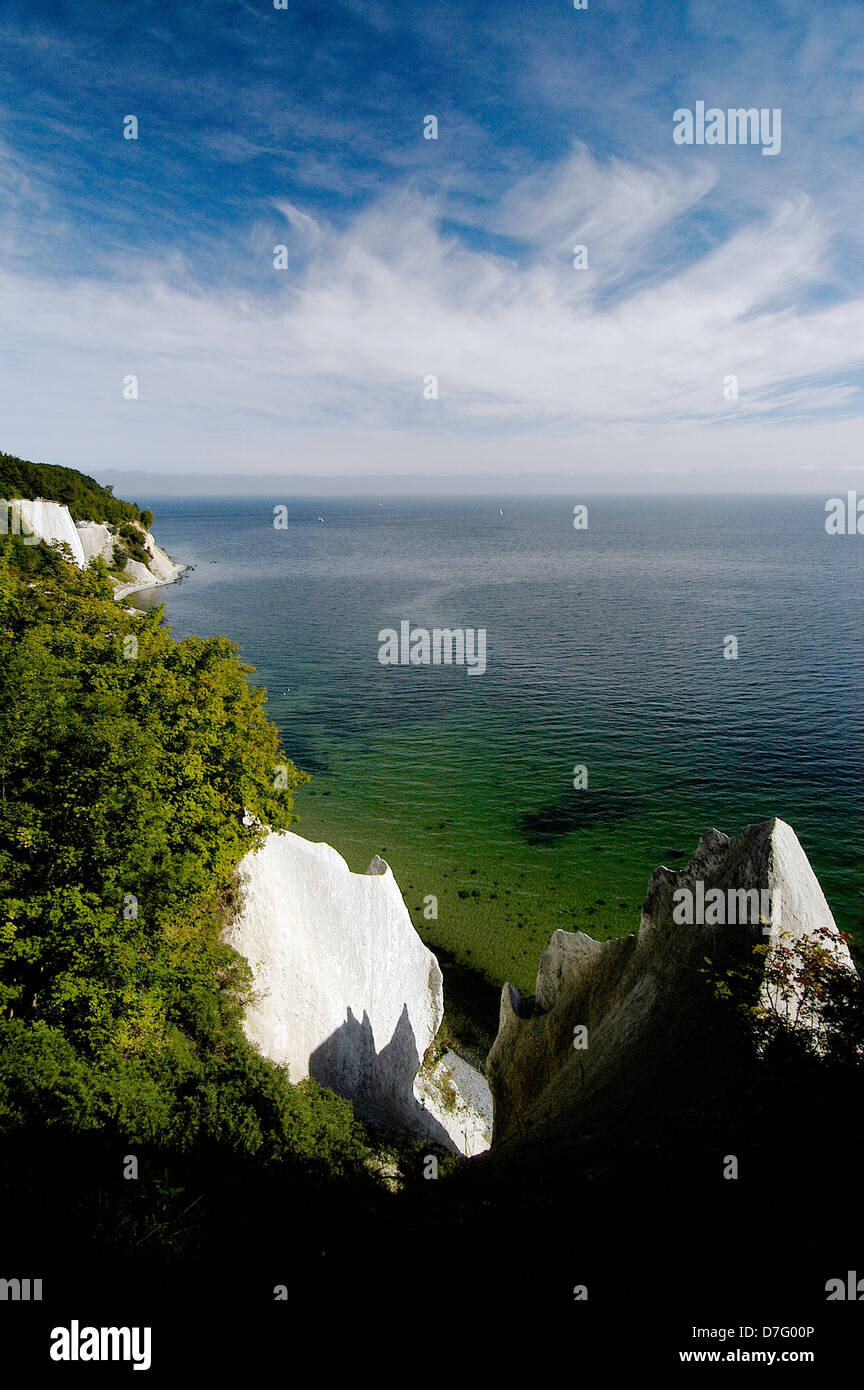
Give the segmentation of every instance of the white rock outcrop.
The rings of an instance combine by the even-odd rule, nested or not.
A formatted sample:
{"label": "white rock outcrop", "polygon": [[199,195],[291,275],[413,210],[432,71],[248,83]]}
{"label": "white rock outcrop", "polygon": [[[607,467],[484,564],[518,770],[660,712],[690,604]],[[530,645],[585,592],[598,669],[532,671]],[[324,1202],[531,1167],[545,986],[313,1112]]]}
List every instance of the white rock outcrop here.
{"label": "white rock outcrop", "polygon": [[[43,499],[11,499],[8,505],[17,517],[22,536],[32,536],[48,543],[63,542],[69,546],[75,564],[81,569],[97,556],[112,566],[117,529],[104,523],[89,521],[74,522],[66,505]],[[184,567],[175,564],[157,544],[150,532],[142,532],[142,540],[151,557],[148,565],[129,559],[124,570],[130,581],[116,589],[115,597],[119,599],[139,590],[169,583],[178,577]]]}
{"label": "white rock outcrop", "polygon": [[108,525],[91,521],[79,521],[76,526],[83,550],[87,562],[95,558],[100,558],[109,564],[113,563],[113,550],[115,542],[114,533]]}
{"label": "white rock outcrop", "polygon": [[463,1156],[476,1156],[491,1148],[493,1128],[493,1102],[488,1080],[455,1051],[447,1049],[432,1065],[424,1065],[415,1082],[414,1091],[423,1106],[446,1131],[454,1146]]}
{"label": "white rock outcrop", "polygon": [[[496,1132],[493,1155],[500,1146],[567,1147],[584,1136],[642,1114],[647,1125],[659,1098],[698,1091],[708,1074],[721,1075],[733,1044],[713,1015],[704,975],[706,958],[722,970],[752,959],[755,945],[792,948],[805,937],[819,938],[844,969],[855,970],[847,946],[839,933],[819,882],[792,827],[776,819],[747,827],[733,839],[714,829],[702,837],[692,861],[680,871],[659,867],[651,877],[637,935],[600,942],[583,933],[555,932],[540,962],[535,999],[527,1004],[509,984],[502,991],[499,1032],[486,1064],[494,1099]],[[681,903],[705,904],[711,894],[725,909],[720,919],[706,912],[683,919]]]}
{"label": "white rock outcrop", "polygon": [[445,1128],[416,1098],[413,1082],[443,1017],[442,975],[436,958],[418,937],[390,868],[376,856],[366,874],[352,873],[338,852],[325,843],[313,843],[293,833],[270,833],[263,847],[240,862],[243,907],[224,938],[250,962],[256,997],[246,1011],[245,1032],[266,1057],[288,1068],[293,1082],[309,1076],[352,1101],[357,1116],[386,1132],[413,1136],[445,1150],[454,1147]]}
{"label": "white rock outcrop", "polygon": [[[122,598],[141,589],[160,586],[172,582],[182,572],[183,566],[176,565],[156,543],[151,532],[142,532],[143,543],[150,556],[149,562],[146,566],[139,561],[128,559],[124,571],[130,582],[121,585],[116,594],[116,598]],[[112,565],[116,538],[115,529],[105,524],[88,521],[77,523],[77,528],[87,562],[97,557]]]}
{"label": "white rock outcrop", "polygon": [[171,582],[182,571],[183,567],[176,564],[172,561],[165,551],[158,546],[150,532],[145,532],[145,544],[151,555],[151,559],[148,569],[159,584]]}
{"label": "white rock outcrop", "polygon": [[75,564],[80,568],[84,568],[87,562],[79,533],[66,506],[57,502],[38,499],[11,499],[9,505],[20,519],[22,535],[32,535],[48,543],[62,542],[69,546]]}

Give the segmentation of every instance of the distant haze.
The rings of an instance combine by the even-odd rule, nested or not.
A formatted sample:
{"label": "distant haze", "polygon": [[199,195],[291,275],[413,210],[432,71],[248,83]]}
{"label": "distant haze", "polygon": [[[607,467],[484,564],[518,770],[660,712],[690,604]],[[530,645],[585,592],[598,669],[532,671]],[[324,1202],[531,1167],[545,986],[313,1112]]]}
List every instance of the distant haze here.
{"label": "distant haze", "polygon": [[579,498],[597,496],[763,495],[844,496],[848,490],[858,490],[864,498],[864,465],[852,468],[802,469],[769,478],[757,472],[728,471],[706,476],[669,471],[596,475],[576,474],[529,474],[376,475],[224,474],[162,473],[114,469],[93,471],[97,482],[113,485],[115,496],[144,505],[159,498],[202,497],[259,497],[271,499],[346,497],[511,497],[542,495]]}

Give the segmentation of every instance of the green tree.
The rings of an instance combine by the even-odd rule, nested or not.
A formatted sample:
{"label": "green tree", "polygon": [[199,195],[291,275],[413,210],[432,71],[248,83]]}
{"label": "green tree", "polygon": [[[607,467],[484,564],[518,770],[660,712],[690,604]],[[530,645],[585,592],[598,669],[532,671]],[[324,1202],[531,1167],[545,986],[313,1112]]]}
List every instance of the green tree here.
{"label": "green tree", "polygon": [[263,843],[268,825],[279,831],[294,823],[292,788],[307,778],[289,760],[265,711],[265,696],[227,638],[173,640],[159,609],[135,616],[114,604],[104,563],[81,572],[45,547],[25,547],[13,536],[0,549],[0,1129],[49,1124],[78,1130],[111,1130],[178,1147],[218,1143],[273,1163],[289,1156],[335,1169],[359,1162],[365,1142],[347,1103],[310,1083],[299,1088],[249,1046],[240,1023],[251,976],[245,961],[222,941],[222,931],[236,905],[236,869],[243,856]]}
{"label": "green tree", "polygon": [[99,485],[95,480],[73,469],[23,460],[12,455],[0,453],[0,499],[23,498],[43,498],[67,505],[74,520],[92,520],[116,524],[140,519],[139,509],[135,504],[114,498],[112,487]]}

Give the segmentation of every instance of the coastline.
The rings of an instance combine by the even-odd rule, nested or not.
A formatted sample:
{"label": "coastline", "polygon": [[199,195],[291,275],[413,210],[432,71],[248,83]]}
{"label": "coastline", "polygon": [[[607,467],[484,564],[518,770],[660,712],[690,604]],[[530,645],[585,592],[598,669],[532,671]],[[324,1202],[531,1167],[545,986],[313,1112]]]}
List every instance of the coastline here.
{"label": "coastline", "polygon": [[[768,638],[767,617],[779,613],[790,570],[780,537],[795,535],[798,557],[826,620],[833,588],[830,549],[809,526],[806,503],[786,503],[779,532],[731,504],[666,503],[672,567],[686,577],[642,604],[639,547],[656,533],[659,513],[636,502],[621,507],[625,546],[587,557],[572,551],[555,499],[520,504],[525,554],[496,526],[483,530],[484,503],[440,505],[433,534],[422,509],[390,502],[385,532],[377,508],[347,502],[339,515],[340,574],[329,575],[316,504],[298,504],[290,567],[285,563],[285,533],[261,526],[261,505],[253,498],[218,505],[192,499],[164,504],[154,530],[166,548],[197,561],[195,581],[165,596],[132,595],[128,606],[164,606],[174,635],[227,633],[258,672],[251,680],[268,689],[267,708],[293,761],[314,775],[295,795],[299,835],[331,844],[361,874],[376,852],[389,863],[422,938],[493,980],[532,992],[538,959],[555,930],[585,930],[599,940],[636,933],[648,882],[656,866],[681,867],[709,827],[732,833],[777,811],[799,834],[839,926],[864,944],[858,789],[833,740],[830,711],[853,724],[854,686],[838,660],[821,670],[819,699],[782,666],[769,687],[778,735],[757,786],[747,763],[763,716],[747,698],[735,662],[723,662],[703,636],[716,614],[712,594],[725,584],[725,562],[709,544],[715,519],[751,558],[739,575],[756,602],[761,655],[799,635],[816,663],[825,633],[840,646],[841,623],[823,628],[782,619],[777,636]],[[440,605],[436,587],[461,544],[483,535],[476,562],[491,579],[509,574],[495,674],[462,682],[445,669],[381,668],[372,642],[384,600],[393,597],[393,615],[414,610],[417,583]],[[823,769],[816,798],[797,781],[798,731],[807,720]],[[673,672],[651,653],[658,628],[683,622],[678,637],[687,662]],[[617,611],[639,642],[632,654],[614,654],[602,611]],[[543,699],[526,690],[514,638],[532,633],[533,683],[542,682]],[[457,582],[445,601],[459,612],[488,614],[470,584]],[[590,571],[593,592],[578,604],[578,626],[548,617],[580,591]],[[379,589],[357,581],[376,567],[382,533],[391,547]],[[571,787],[576,754],[592,768],[589,796]],[[549,583],[538,588],[535,552],[550,556]],[[322,641],[322,625],[339,611],[338,641]],[[707,575],[692,588],[696,551],[705,550]],[[681,740],[687,744],[688,770],[680,772]]]}
{"label": "coastline", "polygon": [[142,582],[126,585],[116,591],[114,595],[114,601],[120,601],[135,593],[169,585],[174,583],[185,573],[189,571],[190,567],[186,565],[175,566],[175,572],[169,576],[162,579],[153,579],[147,582]]}

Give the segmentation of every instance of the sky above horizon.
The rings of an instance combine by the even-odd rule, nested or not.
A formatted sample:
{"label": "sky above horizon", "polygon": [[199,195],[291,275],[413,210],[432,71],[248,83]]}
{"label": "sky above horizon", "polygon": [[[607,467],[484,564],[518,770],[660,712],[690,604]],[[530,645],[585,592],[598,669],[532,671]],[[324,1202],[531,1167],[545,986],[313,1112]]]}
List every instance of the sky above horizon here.
{"label": "sky above horizon", "polygon": [[[770,490],[793,492],[828,469],[854,480],[864,467],[864,229],[861,170],[864,111],[864,8],[858,3],[589,0],[585,11],[564,0],[522,3],[307,0],[213,0],[204,7],[150,0],[116,5],[6,1],[0,13],[0,450],[96,472],[367,475],[447,476],[578,472],[602,485],[615,477],[674,477],[676,488],[713,489],[730,473]],[[697,106],[781,110],[781,149],[767,156],[758,144],[676,144],[673,114]],[[574,247],[587,246],[587,268],[574,268]],[[128,115],[138,119],[138,139],[123,138]],[[128,377],[137,377],[138,399],[123,397]]]}

